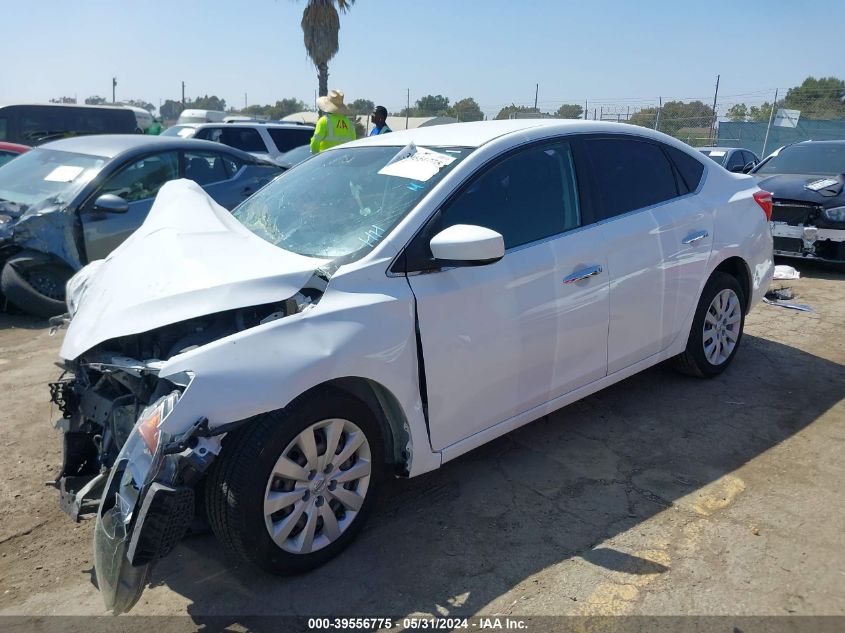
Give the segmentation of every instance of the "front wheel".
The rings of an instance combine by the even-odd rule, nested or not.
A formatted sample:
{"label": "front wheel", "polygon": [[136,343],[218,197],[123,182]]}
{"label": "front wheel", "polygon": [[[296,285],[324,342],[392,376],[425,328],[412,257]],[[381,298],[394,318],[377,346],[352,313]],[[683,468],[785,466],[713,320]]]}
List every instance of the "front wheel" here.
{"label": "front wheel", "polygon": [[68,312],[65,302],[65,284],[73,274],[72,270],[49,259],[39,253],[25,251],[9,259],[4,265],[0,274],[0,290],[13,305],[27,313],[47,318]]}
{"label": "front wheel", "polygon": [[328,390],[320,395],[295,402],[284,410],[265,414],[228,438],[206,481],[206,503],[210,523],[218,539],[240,556],[272,574],[286,574],[302,572],[323,564],[345,548],[361,528],[373,506],[381,477],[384,454],[379,426],[369,409],[359,400],[337,390]]}
{"label": "front wheel", "polygon": [[705,286],[699,301],[685,351],[672,359],[673,367],[683,373],[699,377],[712,378],[723,372],[732,361],[738,349],[744,328],[745,302],[742,290],[736,278],[726,273],[715,272]]}

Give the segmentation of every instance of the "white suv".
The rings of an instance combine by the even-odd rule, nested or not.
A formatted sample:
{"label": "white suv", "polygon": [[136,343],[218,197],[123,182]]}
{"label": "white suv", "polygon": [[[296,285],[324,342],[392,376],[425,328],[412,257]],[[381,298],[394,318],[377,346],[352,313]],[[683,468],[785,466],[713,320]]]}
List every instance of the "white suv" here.
{"label": "white suv", "polygon": [[235,123],[211,123],[197,126],[193,138],[209,140],[222,143],[257,156],[268,158],[277,163],[281,155],[295,148],[309,144],[314,132],[314,127],[295,123],[280,123],[239,122]]}

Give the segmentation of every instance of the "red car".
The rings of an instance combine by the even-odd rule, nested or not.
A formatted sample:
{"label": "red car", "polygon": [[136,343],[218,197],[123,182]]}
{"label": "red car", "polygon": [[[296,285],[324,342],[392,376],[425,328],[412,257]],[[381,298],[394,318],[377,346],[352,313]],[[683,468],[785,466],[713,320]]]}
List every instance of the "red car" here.
{"label": "red car", "polygon": [[30,150],[29,146],[14,143],[0,142],[0,166],[5,164],[17,156]]}

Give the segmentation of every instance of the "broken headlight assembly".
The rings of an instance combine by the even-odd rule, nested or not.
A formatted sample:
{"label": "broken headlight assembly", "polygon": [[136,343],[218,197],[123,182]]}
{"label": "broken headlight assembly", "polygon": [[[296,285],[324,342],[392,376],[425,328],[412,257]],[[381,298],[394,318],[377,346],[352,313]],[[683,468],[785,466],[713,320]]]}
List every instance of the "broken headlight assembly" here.
{"label": "broken headlight assembly", "polygon": [[113,465],[97,514],[94,543],[96,577],[107,608],[118,613],[131,607],[141,595],[154,562],[168,553],[184,534],[193,516],[193,487],[178,484],[181,457],[174,452],[186,446],[163,433],[160,427],[177,403],[181,394],[175,390],[161,397],[143,410]]}
{"label": "broken headlight assembly", "polygon": [[838,207],[825,209],[822,212],[823,215],[827,220],[837,222],[845,222],[845,206]]}

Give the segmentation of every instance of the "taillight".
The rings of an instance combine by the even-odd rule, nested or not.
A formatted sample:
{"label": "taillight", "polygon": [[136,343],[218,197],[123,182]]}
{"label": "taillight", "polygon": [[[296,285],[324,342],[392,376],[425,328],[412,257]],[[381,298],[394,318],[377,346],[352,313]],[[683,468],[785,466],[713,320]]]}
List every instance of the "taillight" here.
{"label": "taillight", "polygon": [[766,217],[767,221],[771,220],[773,207],[772,193],[764,190],[758,190],[752,196],[762,209]]}

